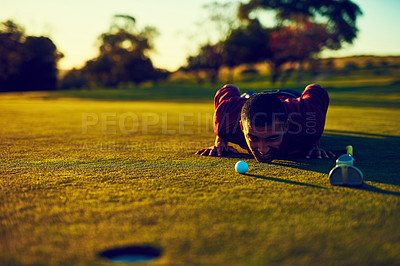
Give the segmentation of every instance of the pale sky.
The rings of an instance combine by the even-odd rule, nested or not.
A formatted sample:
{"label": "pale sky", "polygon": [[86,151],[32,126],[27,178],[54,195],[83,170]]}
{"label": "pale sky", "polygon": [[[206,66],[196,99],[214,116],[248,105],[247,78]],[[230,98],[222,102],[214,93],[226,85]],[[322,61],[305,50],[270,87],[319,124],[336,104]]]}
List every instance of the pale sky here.
{"label": "pale sky", "polygon": [[[64,69],[82,66],[86,61],[97,56],[98,50],[97,39],[100,34],[108,31],[113,15],[118,14],[126,14],[134,17],[139,28],[146,26],[152,26],[158,29],[160,36],[155,39],[156,52],[151,55],[153,62],[156,67],[174,70],[185,64],[187,56],[194,53],[200,41],[213,37],[212,29],[200,30],[197,24],[207,18],[207,11],[201,6],[213,2],[213,0],[72,0],[0,0],[0,23],[10,19],[24,27],[28,35],[42,35],[50,37],[57,47],[66,56],[60,61],[59,68]],[[342,56],[368,54],[381,55],[400,55],[400,0],[354,0],[363,10],[364,15],[359,18],[357,23],[360,30],[358,37],[351,46],[336,52],[325,52],[324,56]],[[226,0],[218,2],[230,2]]]}

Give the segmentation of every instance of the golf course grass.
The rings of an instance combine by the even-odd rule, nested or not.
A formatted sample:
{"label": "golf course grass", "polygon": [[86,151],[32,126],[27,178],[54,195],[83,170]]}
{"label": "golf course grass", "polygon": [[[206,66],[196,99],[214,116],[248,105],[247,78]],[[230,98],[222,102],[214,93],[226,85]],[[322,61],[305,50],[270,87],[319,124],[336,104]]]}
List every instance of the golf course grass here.
{"label": "golf course grass", "polygon": [[[102,251],[118,247],[144,245],[160,249],[162,254],[152,265],[269,265],[273,264],[354,265],[394,265],[400,262],[400,184],[399,171],[400,123],[400,86],[391,84],[345,86],[332,83],[326,86],[332,98],[321,146],[339,155],[345,153],[345,145],[352,144],[354,148],[355,165],[364,172],[365,183],[362,188],[335,187],[329,184],[328,173],[335,164],[335,159],[319,159],[290,158],[286,160],[276,160],[271,164],[260,164],[247,155],[230,155],[225,158],[206,157],[195,155],[196,151],[211,145],[215,138],[212,127],[213,104],[212,97],[216,89],[195,90],[183,89],[170,90],[132,89],[64,92],[8,93],[0,96],[0,265],[109,265],[109,261],[97,255]],[[245,160],[250,165],[246,176],[234,172],[234,164],[239,160]],[[187,93],[187,102],[183,96],[177,96],[178,92]]]}

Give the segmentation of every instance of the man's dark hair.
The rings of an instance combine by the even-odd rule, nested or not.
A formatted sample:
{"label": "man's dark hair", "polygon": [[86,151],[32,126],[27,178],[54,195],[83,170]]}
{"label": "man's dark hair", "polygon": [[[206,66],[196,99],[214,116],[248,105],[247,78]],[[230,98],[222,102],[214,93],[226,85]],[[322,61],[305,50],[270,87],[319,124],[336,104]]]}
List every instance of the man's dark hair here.
{"label": "man's dark hair", "polygon": [[283,104],[279,98],[272,94],[266,93],[256,93],[247,100],[242,108],[241,115],[242,124],[247,121],[254,127],[263,127],[272,125],[273,121],[277,120],[282,123],[283,123],[287,120],[287,116],[285,108]]}

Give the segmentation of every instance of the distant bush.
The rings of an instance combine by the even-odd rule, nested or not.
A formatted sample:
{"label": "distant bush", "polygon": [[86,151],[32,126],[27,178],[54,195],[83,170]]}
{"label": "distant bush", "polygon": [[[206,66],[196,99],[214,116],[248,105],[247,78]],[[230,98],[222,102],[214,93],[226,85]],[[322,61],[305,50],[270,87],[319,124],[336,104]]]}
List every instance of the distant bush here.
{"label": "distant bush", "polygon": [[0,24],[0,91],[18,91],[41,90],[55,90],[57,87],[57,77],[58,71],[57,66],[57,62],[63,55],[57,49],[52,40],[46,37],[26,36],[21,26],[18,25],[12,21],[7,21]]}
{"label": "distant bush", "polygon": [[156,29],[152,27],[146,27],[140,31],[136,27],[134,18],[126,15],[115,15],[109,31],[100,35],[99,40],[100,38],[99,56],[87,61],[85,65],[82,69],[73,69],[65,75],[61,82],[62,89],[89,87],[95,86],[106,87],[117,87],[124,84],[133,84],[138,85],[144,82],[151,81],[156,82],[168,78],[170,73],[168,71],[154,68],[153,64],[148,54],[153,48],[153,38],[158,34]]}
{"label": "distant bush", "polygon": [[357,63],[353,62],[348,62],[344,67],[342,71],[343,73],[343,74],[347,75],[354,71],[359,69],[359,67]]}
{"label": "distant bush", "polygon": [[60,88],[63,89],[69,89],[71,88],[76,89],[80,89],[85,87],[89,87],[89,80],[84,77],[83,71],[74,68],[65,74],[60,83]]}
{"label": "distant bush", "polygon": [[242,71],[241,70],[241,74],[245,75],[247,74],[251,75],[255,75],[259,74],[259,71],[258,70],[254,68],[249,68],[251,69],[246,69]]}

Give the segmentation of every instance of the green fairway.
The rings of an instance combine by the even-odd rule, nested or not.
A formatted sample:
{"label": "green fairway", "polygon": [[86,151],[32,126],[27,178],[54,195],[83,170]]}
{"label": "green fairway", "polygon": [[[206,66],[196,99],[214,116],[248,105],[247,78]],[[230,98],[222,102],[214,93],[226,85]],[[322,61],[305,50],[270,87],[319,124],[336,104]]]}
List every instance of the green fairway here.
{"label": "green fairway", "polygon": [[[394,265],[400,262],[400,181],[399,177],[400,113],[398,85],[389,84],[378,86],[359,84],[353,87],[341,87],[333,82],[327,88],[332,98],[322,143],[323,147],[340,155],[348,144],[352,144],[355,152],[356,166],[364,172],[366,183],[363,188],[334,187],[329,184],[328,173],[335,164],[335,159],[324,160],[296,158],[285,160],[275,160],[273,164],[260,164],[247,155],[233,155],[228,158],[214,158],[195,155],[196,150],[212,145],[215,137],[212,126],[213,105],[211,100],[216,89],[192,90],[183,88],[158,93],[152,98],[151,89],[121,89],[107,94],[105,90],[46,93],[0,94],[0,265],[108,265],[107,261],[98,257],[98,253],[106,249],[128,245],[150,245],[160,248],[163,253],[154,265],[268,265],[272,264],[363,265]],[[249,162],[248,175],[235,174],[234,165],[239,159]],[[185,97],[173,97],[179,92],[186,92]]]}

